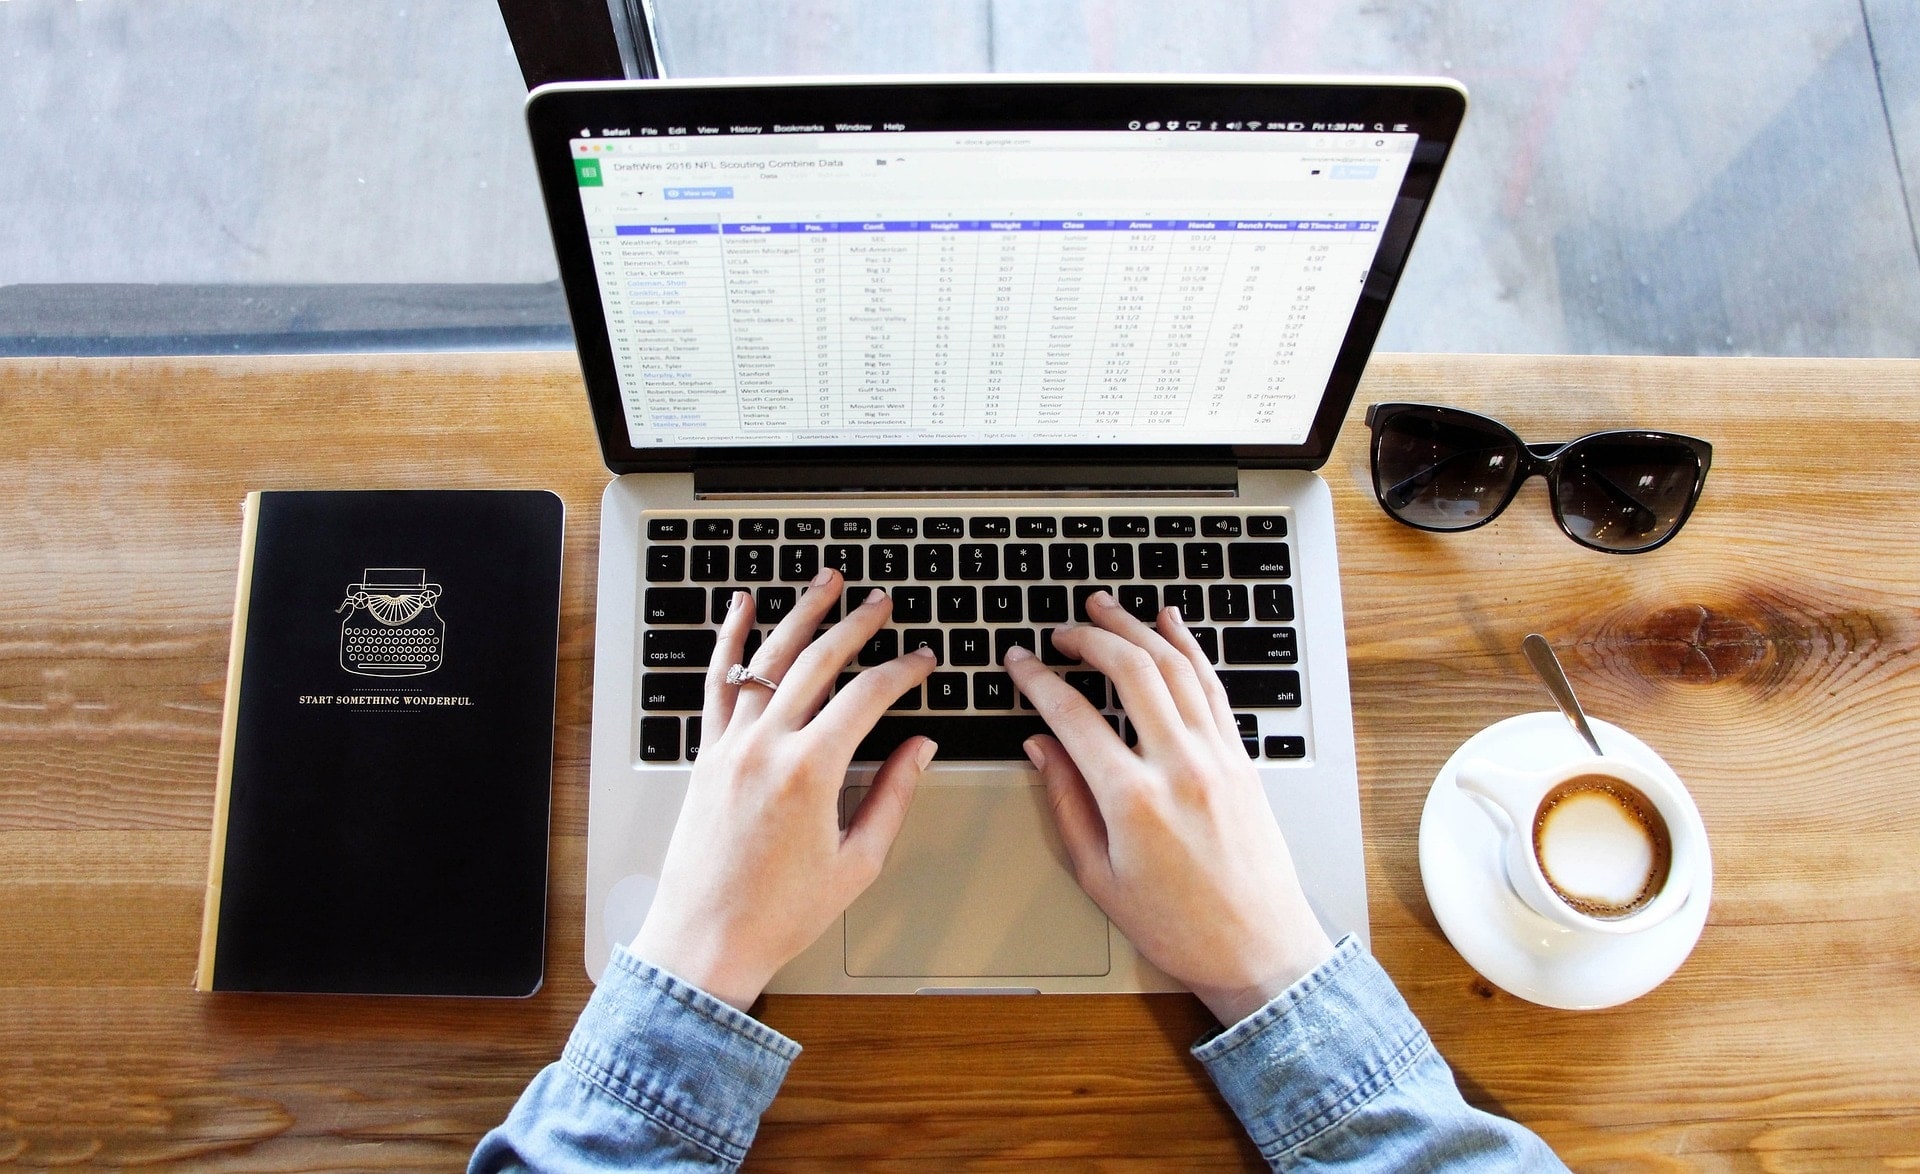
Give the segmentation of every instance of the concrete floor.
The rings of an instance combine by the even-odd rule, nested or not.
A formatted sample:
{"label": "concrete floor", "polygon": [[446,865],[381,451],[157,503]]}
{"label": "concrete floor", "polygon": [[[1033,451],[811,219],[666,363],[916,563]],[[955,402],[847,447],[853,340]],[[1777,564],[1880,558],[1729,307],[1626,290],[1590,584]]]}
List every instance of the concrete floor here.
{"label": "concrete floor", "polygon": [[[1920,148],[1920,5],[1910,0],[1771,0],[1751,5],[1641,0],[1404,0],[1190,0],[1176,7],[1105,0],[655,0],[670,75],[959,71],[1108,71],[1444,73],[1468,84],[1474,106],[1380,343],[1387,350],[1920,356],[1920,247],[1912,211]],[[555,274],[518,112],[524,90],[495,5],[487,0],[410,0],[401,8],[285,0],[246,5],[105,0],[0,0],[0,207],[15,230],[0,236],[0,283],[388,284],[545,283]]]}

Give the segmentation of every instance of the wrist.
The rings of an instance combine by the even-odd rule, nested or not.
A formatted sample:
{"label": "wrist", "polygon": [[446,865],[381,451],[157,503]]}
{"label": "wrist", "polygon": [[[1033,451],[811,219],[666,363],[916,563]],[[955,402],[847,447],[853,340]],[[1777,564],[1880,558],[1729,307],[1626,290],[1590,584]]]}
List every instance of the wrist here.
{"label": "wrist", "polygon": [[1224,1028],[1229,1028],[1256,1012],[1334,956],[1335,949],[1331,940],[1316,926],[1311,940],[1300,943],[1261,971],[1261,977],[1246,983],[1193,984],[1192,991],[1209,1009]]}
{"label": "wrist", "polygon": [[673,941],[668,935],[649,933],[650,926],[644,926],[630,945],[631,952],[643,960],[743,1012],[748,1012],[763,991],[771,975],[758,975],[731,963],[729,959],[691,943]]}

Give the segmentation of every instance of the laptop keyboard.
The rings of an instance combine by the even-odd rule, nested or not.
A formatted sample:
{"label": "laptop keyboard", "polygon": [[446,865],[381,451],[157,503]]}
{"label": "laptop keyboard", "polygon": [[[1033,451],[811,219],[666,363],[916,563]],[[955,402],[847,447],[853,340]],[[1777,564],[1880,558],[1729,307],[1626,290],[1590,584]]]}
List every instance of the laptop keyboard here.
{"label": "laptop keyboard", "polygon": [[893,597],[892,619],[838,676],[837,689],[862,670],[925,644],[941,662],[927,682],[900,698],[856,751],[855,761],[878,761],[911,734],[932,736],[943,760],[1024,760],[1023,740],[1046,728],[999,665],[1006,651],[1017,644],[1035,652],[1092,702],[1131,744],[1134,733],[1107,678],[1054,649],[1052,632],[1067,621],[1086,622],[1086,599],[1108,589],[1128,612],[1151,624],[1161,607],[1176,606],[1219,673],[1250,757],[1297,760],[1307,753],[1292,580],[1295,575],[1286,514],[1245,511],[1040,512],[856,513],[744,510],[644,515],[640,757],[649,762],[687,762],[698,756],[705,673],[732,593],[743,589],[754,596],[756,626],[748,641],[746,662],[823,566],[840,570],[847,587],[827,619],[832,623],[879,586]]}

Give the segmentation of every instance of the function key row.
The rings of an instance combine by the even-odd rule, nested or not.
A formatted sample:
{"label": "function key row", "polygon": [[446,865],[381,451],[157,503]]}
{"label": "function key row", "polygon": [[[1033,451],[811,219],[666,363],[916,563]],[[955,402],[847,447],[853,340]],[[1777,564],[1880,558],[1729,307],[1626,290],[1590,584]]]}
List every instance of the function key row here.
{"label": "function key row", "polygon": [[1281,538],[1288,534],[1285,516],[1255,515],[1244,518],[1237,515],[1171,515],[1079,516],[945,516],[813,517],[681,518],[659,517],[648,519],[647,536],[651,541],[784,539],[789,541],[885,538],[946,538],[1163,537]]}

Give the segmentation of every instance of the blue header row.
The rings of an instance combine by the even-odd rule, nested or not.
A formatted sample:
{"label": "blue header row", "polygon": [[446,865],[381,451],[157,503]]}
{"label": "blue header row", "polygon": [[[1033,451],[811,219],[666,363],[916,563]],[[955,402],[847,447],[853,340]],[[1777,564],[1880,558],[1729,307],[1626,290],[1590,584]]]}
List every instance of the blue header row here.
{"label": "blue header row", "polygon": [[741,235],[917,232],[1123,231],[1370,232],[1378,230],[1377,220],[1018,220],[834,221],[765,223],[645,225],[618,225],[615,230],[620,236]]}

